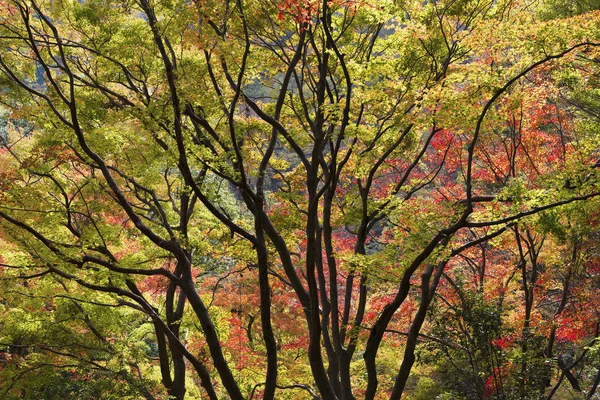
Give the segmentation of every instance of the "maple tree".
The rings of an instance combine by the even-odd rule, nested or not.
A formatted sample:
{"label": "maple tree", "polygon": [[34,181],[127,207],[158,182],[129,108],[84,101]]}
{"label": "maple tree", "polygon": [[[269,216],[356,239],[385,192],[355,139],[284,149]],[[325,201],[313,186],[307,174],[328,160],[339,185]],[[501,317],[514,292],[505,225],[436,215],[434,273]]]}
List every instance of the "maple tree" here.
{"label": "maple tree", "polygon": [[[2,339],[1,389],[6,397],[59,398],[67,395],[160,398],[277,398],[372,399],[446,395],[470,398],[521,398],[554,395],[568,386],[593,397],[600,380],[596,370],[599,322],[596,309],[598,168],[597,95],[600,15],[591,4],[554,13],[533,3],[516,1],[368,2],[344,0],[263,2],[255,1],[47,1],[4,1],[0,13],[2,130],[0,134],[0,252]],[[446,382],[434,390],[424,377],[433,370]],[[451,379],[455,370],[469,378],[462,384]]]}

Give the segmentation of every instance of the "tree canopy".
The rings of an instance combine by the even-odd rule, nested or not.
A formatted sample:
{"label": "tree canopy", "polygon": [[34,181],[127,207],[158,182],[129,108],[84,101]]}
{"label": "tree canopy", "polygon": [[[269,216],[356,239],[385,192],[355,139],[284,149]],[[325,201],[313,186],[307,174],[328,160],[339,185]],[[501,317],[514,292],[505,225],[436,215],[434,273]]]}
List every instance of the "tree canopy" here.
{"label": "tree canopy", "polygon": [[38,399],[80,398],[341,399],[526,399],[595,398],[600,380],[599,250],[600,94],[600,12],[595,2],[504,0],[377,1],[347,0],[219,1],[11,0],[0,2],[0,388],[0,397]]}

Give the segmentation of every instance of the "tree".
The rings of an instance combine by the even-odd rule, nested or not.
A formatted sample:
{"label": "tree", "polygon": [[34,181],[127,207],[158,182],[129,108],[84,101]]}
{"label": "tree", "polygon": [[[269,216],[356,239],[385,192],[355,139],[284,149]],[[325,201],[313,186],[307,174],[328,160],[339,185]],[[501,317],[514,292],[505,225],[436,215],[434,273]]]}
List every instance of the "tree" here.
{"label": "tree", "polygon": [[[24,292],[43,298],[52,313],[66,304],[57,302],[59,291],[84,325],[70,327],[98,342],[130,339],[91,311],[123,318],[134,315],[147,343],[130,356],[138,374],[127,373],[88,351],[80,358],[97,369],[121,376],[139,396],[154,397],[145,375],[157,376],[170,396],[181,399],[197,384],[209,398],[276,397],[305,395],[330,399],[401,397],[406,390],[419,339],[440,282],[451,282],[447,267],[472,250],[512,234],[522,247],[527,224],[573,204],[590,203],[599,195],[594,166],[597,136],[574,128],[556,133],[539,122],[561,87],[560,75],[576,70],[583,81],[593,74],[590,60],[598,55],[598,12],[544,21],[526,3],[462,1],[421,3],[340,1],[267,3],[247,1],[92,2],[9,1],[2,10],[0,70],[3,74],[2,102],[11,114],[3,143],[1,209],[4,277],[20,282]],[[527,310],[532,305],[527,266],[521,263]],[[18,344],[36,352],[52,352],[31,339]],[[523,261],[538,249],[534,238],[520,254]],[[79,345],[51,357],[71,357]],[[106,344],[104,352],[120,353]],[[17,299],[4,299],[13,308]]]}

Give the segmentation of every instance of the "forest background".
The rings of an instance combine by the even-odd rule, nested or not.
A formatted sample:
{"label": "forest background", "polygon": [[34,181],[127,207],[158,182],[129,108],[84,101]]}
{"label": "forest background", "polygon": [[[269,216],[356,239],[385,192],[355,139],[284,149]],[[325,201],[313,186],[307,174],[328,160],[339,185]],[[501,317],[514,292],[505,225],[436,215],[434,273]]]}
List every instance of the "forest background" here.
{"label": "forest background", "polygon": [[2,1],[0,8],[0,398],[13,399],[259,399],[594,399],[600,382],[600,187],[600,4],[592,0],[381,0],[272,0],[120,1],[114,0]]}

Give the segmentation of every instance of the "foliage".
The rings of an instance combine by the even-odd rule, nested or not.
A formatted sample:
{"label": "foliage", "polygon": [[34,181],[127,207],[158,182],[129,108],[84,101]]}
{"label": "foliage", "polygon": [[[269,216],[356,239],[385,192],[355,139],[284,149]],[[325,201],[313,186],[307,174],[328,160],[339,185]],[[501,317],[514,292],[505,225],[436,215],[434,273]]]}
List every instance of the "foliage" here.
{"label": "foliage", "polygon": [[367,2],[350,0],[314,1],[222,1],[10,0],[0,6],[0,101],[3,105],[0,128],[0,347],[0,389],[6,398],[233,398],[418,399],[557,398],[570,389],[590,399],[598,388],[598,202],[600,13],[594,4],[512,1]]}

